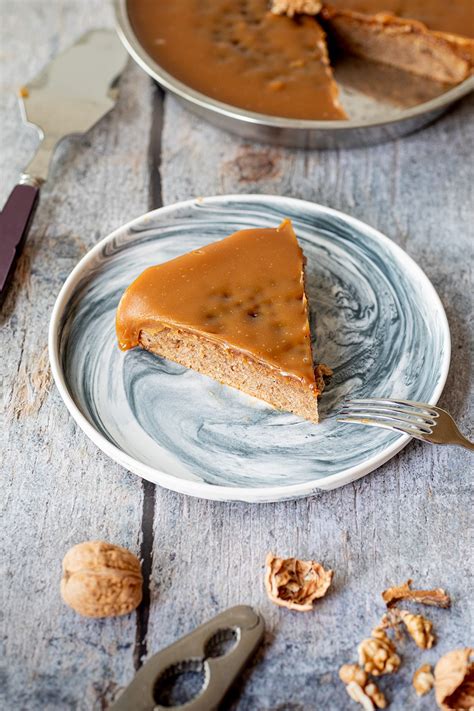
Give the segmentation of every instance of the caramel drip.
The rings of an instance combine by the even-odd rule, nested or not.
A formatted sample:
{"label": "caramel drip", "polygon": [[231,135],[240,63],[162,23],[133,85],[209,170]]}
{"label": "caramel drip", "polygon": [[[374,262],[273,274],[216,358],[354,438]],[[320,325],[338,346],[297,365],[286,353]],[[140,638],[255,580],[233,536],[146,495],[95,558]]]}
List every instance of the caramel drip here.
{"label": "caramel drip", "polygon": [[170,325],[201,334],[223,344],[231,350],[238,350],[286,375],[292,376],[315,386],[306,298],[304,288],[304,258],[289,220],[285,220],[278,228],[247,229],[239,231],[224,239],[159,265],[148,268],[128,287],[119,304],[116,323],[118,340],[121,349],[126,350],[139,345],[140,331],[158,329]]}

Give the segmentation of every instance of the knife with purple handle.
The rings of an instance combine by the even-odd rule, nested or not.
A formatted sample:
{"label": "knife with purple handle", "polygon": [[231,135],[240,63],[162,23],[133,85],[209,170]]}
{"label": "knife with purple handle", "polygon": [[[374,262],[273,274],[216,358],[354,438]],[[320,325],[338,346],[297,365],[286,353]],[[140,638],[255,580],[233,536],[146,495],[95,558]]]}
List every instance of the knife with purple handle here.
{"label": "knife with purple handle", "polygon": [[20,183],[14,187],[0,215],[0,304],[3,302],[18,258],[22,250],[37,204],[39,196],[39,186]]}
{"label": "knife with purple handle", "polygon": [[67,135],[86,132],[115,106],[119,91],[113,85],[126,64],[127,53],[113,30],[91,30],[78,39],[74,45],[53,59],[37,77],[20,91],[20,106],[24,122],[36,129],[40,139],[39,149],[18,183],[13,189],[0,215],[0,306],[4,300],[15,269],[15,265],[24,245],[38,201],[40,186],[47,180],[50,161],[56,145]]}

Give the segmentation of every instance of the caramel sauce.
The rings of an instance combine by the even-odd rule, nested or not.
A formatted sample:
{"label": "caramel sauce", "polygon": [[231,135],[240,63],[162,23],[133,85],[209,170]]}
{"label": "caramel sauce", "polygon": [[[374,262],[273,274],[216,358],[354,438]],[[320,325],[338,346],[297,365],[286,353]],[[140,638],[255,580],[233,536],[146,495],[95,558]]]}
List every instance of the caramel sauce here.
{"label": "caramel sauce", "polygon": [[172,75],[189,86],[213,98],[254,112],[303,119],[342,119],[347,117],[337,101],[337,90],[328,62],[324,32],[313,17],[301,16],[293,19],[273,15],[269,10],[269,0],[129,0],[127,5],[130,21],[140,42],[150,56]]}
{"label": "caramel sauce", "polygon": [[167,325],[186,329],[201,334],[223,344],[232,350],[238,350],[286,375],[295,377],[315,388],[315,381],[304,282],[304,258],[289,220],[285,220],[278,228],[247,229],[239,231],[221,241],[216,242],[162,264],[148,268],[129,286],[122,297],[117,311],[116,326],[120,349],[126,350],[139,345],[140,332],[144,329],[160,329]]}
{"label": "caramel sauce", "polygon": [[474,38],[474,0],[410,0],[328,0],[327,4],[339,8],[370,14],[383,12],[392,13],[401,18],[416,20],[425,24],[428,29],[438,31],[456,34],[469,38]]}
{"label": "caramel sauce", "polygon": [[[332,120],[347,118],[338,101],[338,91],[329,65],[324,32],[315,18],[302,15],[291,18],[273,15],[269,10],[270,0],[128,0],[127,9],[132,26],[141,44],[152,58],[177,79],[210,97],[254,112],[291,118]],[[392,13],[398,17],[420,21],[429,29],[474,38],[474,0],[344,0],[329,0],[326,5],[369,14]]]}

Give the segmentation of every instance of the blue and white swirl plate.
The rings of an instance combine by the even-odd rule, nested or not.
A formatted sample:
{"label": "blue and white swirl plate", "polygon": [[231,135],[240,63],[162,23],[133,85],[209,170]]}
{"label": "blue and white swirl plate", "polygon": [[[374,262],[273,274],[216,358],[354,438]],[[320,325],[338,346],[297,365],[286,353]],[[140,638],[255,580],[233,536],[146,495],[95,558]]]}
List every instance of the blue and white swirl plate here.
{"label": "blue and white swirl plate", "polygon": [[[377,231],[351,217],[319,205],[285,197],[236,195],[192,200],[156,210],[125,225],[101,241],[77,265],[62,288],[52,314],[49,337],[50,359],[56,385],[73,418],[99,448],[127,469],[168,489],[209,499],[266,502],[309,496],[318,489],[331,489],[361,477],[387,461],[406,445],[410,437],[385,430],[336,422],[337,409],[347,397],[393,397],[436,403],[446,380],[450,358],[450,332],[443,307],[429,279],[404,251]],[[262,402],[140,349],[122,353],[116,344],[115,311],[123,291],[146,267],[165,261],[246,227],[277,226],[283,217],[290,217],[307,259],[307,281],[316,359],[331,366],[335,375],[320,401],[321,422],[318,426],[272,409]]]}

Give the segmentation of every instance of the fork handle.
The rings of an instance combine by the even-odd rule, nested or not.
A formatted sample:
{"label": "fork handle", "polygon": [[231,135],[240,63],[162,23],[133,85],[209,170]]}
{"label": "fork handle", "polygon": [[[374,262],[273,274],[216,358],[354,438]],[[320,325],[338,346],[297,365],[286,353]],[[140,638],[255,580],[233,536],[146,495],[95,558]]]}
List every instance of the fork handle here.
{"label": "fork handle", "polygon": [[37,205],[39,194],[39,184],[24,184],[20,183],[14,187],[3,209],[0,213],[0,305],[2,304],[6,295],[15,267],[18,258],[21,253]]}
{"label": "fork handle", "polygon": [[458,431],[456,437],[452,440],[451,444],[461,446],[471,451],[474,451],[474,443],[472,442],[463,435]]}

